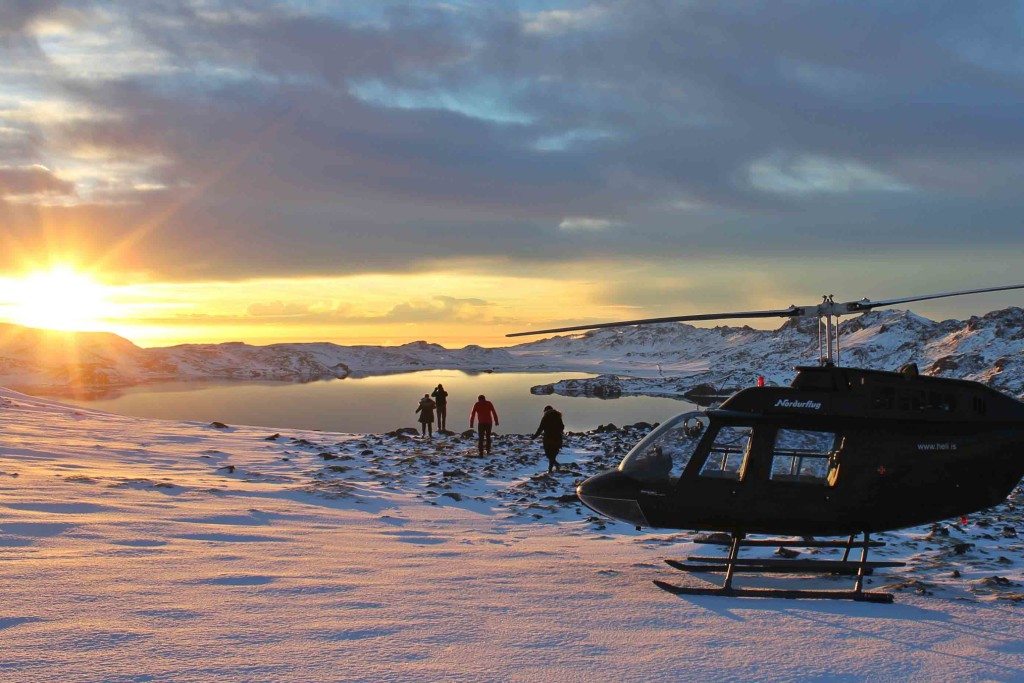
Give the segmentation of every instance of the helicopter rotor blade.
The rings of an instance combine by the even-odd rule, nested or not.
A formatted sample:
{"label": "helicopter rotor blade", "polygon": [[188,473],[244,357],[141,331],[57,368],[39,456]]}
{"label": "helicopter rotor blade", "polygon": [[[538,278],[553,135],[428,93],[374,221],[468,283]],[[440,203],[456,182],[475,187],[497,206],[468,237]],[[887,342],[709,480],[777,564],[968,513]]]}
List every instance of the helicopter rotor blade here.
{"label": "helicopter rotor blade", "polygon": [[974,289],[898,298],[876,301],[866,299],[844,304],[849,312],[863,311],[905,303],[928,300],[958,296],[970,294],[1024,289],[1024,284],[1011,285]]}
{"label": "helicopter rotor blade", "polygon": [[506,334],[505,337],[512,337],[569,332],[637,325],[641,325],[674,322],[700,321],[781,317],[798,317],[810,315],[805,308],[792,306],[785,309],[722,313],[698,314],[631,320],[536,330]]}

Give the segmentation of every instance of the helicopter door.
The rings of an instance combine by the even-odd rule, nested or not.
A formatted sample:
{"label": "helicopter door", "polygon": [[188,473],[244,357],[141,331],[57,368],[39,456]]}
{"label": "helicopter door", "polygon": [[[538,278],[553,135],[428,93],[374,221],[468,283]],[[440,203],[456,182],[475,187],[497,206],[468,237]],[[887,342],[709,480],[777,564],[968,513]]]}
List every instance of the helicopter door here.
{"label": "helicopter door", "polygon": [[767,474],[768,481],[762,485],[764,518],[778,523],[799,521],[833,514],[833,488],[838,480],[839,470],[839,455],[843,442],[842,435],[832,431],[780,428],[776,433],[771,452],[770,470]]}
{"label": "helicopter door", "polygon": [[709,478],[742,481],[746,462],[750,447],[752,428],[748,426],[724,426],[718,430],[710,447],[709,452],[700,469],[700,476]]}
{"label": "helicopter door", "polygon": [[792,429],[783,428],[778,430],[773,450],[770,478],[773,482],[795,483],[825,486],[833,485],[837,469],[835,456],[839,450],[840,438],[835,432]]}

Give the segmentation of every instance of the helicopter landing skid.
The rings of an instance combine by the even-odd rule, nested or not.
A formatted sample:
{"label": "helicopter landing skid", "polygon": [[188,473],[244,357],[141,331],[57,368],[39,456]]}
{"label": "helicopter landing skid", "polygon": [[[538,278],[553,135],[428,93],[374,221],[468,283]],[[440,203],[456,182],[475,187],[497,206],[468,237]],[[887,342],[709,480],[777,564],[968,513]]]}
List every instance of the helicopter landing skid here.
{"label": "helicopter landing skid", "polygon": [[[871,562],[867,560],[869,548],[885,545],[871,540],[865,531],[863,541],[856,541],[852,534],[847,542],[838,541],[769,539],[746,540],[743,533],[732,534],[729,557],[689,557],[686,562],[667,559],[666,563],[678,570],[690,572],[725,572],[725,581],[722,587],[692,588],[657,580],[653,582],[660,588],[677,595],[721,595],[726,596],[801,599],[845,599],[877,603],[893,603],[893,594],[863,590],[863,579],[876,568],[905,566],[903,562],[881,561]],[[785,589],[732,588],[732,579],[735,572],[762,573],[825,573],[835,575],[850,575],[856,577],[854,588],[848,591]],[[823,560],[760,558],[738,559],[739,549],[746,546],[833,547],[846,549],[842,560]],[[848,560],[849,552],[853,547],[861,548],[860,560]],[[709,541],[723,545],[725,541]]]}
{"label": "helicopter landing skid", "polygon": [[658,580],[654,580],[654,584],[665,591],[679,595],[715,595],[737,597],[777,598],[794,599],[846,599],[858,601],[889,604],[894,601],[893,595],[889,593],[869,591],[856,591],[780,589],[728,588],[721,587],[705,588],[694,588],[681,586]]}
{"label": "helicopter landing skid", "polygon": [[[826,572],[833,575],[856,576],[858,569],[857,563],[848,563],[844,566],[838,566],[838,562],[826,567],[805,564],[787,560],[779,560],[776,565],[757,563],[734,565],[734,573],[744,573],[773,574]],[[728,571],[728,565],[723,558],[718,558],[718,563],[704,561],[698,562],[684,562],[665,558],[664,562],[675,569],[691,573],[722,573]],[[873,568],[869,565],[865,570],[865,575],[873,575]]]}

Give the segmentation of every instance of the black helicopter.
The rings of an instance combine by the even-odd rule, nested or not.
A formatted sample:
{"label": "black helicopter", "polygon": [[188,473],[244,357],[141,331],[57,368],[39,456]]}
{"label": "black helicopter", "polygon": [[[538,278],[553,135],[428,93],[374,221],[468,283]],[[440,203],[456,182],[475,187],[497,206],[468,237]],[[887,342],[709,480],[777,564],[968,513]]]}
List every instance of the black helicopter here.
{"label": "black helicopter", "polygon": [[[839,598],[892,603],[892,594],[863,590],[864,576],[876,568],[902,566],[899,562],[868,562],[868,549],[884,545],[869,538],[871,533],[914,526],[972,513],[1003,502],[1024,475],[1024,403],[980,383],[920,375],[912,363],[895,372],[840,367],[837,317],[905,303],[976,293],[1024,289],[1024,284],[877,301],[836,302],[827,295],[819,305],[772,310],[676,316],[540,330],[509,335],[516,336],[684,321],[779,317],[819,318],[819,365],[800,367],[790,387],[756,386],[739,391],[715,408],[681,414],[662,423],[629,451],[617,469],[587,479],[576,488],[579,500],[598,513],[636,526],[726,532],[702,541],[729,545],[728,557],[689,557],[686,562],[665,560],[670,566],[685,571],[726,573],[722,587],[692,588],[655,580],[657,586],[674,593],[800,598]],[[740,571],[848,574],[857,577],[852,591],[733,588],[733,574]],[[842,560],[738,558],[741,547],[774,546],[846,548]],[[796,535],[799,539],[746,539],[747,534]],[[810,536],[849,536],[845,541],[816,539]],[[861,549],[858,561],[848,559],[852,548]]]}

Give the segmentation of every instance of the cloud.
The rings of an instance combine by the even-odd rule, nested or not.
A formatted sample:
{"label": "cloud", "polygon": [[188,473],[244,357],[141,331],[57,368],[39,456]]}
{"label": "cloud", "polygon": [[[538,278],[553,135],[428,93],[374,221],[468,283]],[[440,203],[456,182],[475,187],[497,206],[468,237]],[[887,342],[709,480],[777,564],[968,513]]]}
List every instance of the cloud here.
{"label": "cloud", "polygon": [[830,159],[825,157],[806,155],[790,159],[775,155],[753,162],[749,168],[750,182],[755,188],[773,193],[800,195],[811,193],[892,192],[909,191],[910,187],[890,176],[865,166],[855,161]]}
{"label": "cloud", "polygon": [[74,192],[74,184],[70,182],[57,177],[51,170],[39,165],[18,167],[6,167],[0,166],[0,198],[9,199],[42,199],[55,196],[70,195]]}
{"label": "cloud", "polygon": [[307,304],[295,302],[289,302],[275,301],[266,303],[254,303],[249,306],[247,310],[248,315],[254,317],[287,317],[305,315],[311,313],[311,307]]}
{"label": "cloud", "polygon": [[565,217],[559,224],[560,229],[566,231],[602,231],[622,224],[612,219],[588,217]]}
{"label": "cloud", "polygon": [[25,30],[35,19],[52,11],[60,5],[59,0],[6,0],[0,6],[0,36],[7,34],[17,34]]}
{"label": "cloud", "polygon": [[395,305],[382,314],[362,311],[345,302],[321,301],[317,302],[297,301],[283,301],[255,302],[248,305],[244,314],[219,313],[215,314],[184,312],[167,315],[140,317],[137,321],[149,324],[170,324],[188,322],[198,322],[206,324],[235,324],[249,322],[272,324],[374,325],[437,322],[472,322],[505,320],[492,314],[493,304],[483,299],[471,297],[462,298],[445,295],[436,295],[428,298],[410,300]]}
{"label": "cloud", "polygon": [[564,34],[571,31],[589,28],[599,24],[607,16],[607,9],[597,5],[592,5],[573,10],[558,9],[541,10],[524,16],[523,29],[527,34],[538,34],[546,36],[554,36]]}
{"label": "cloud", "polygon": [[[1024,203],[1016,189],[1024,179],[1024,88],[1017,9],[1003,3],[960,3],[942,8],[870,1],[863,3],[531,3],[528,13],[486,2],[439,8],[416,2],[340,5],[279,0],[48,2],[0,3],[0,167],[20,172],[1,191],[31,202],[0,201],[0,270],[18,262],[10,245],[41,251],[61,246],[125,267],[141,265],[170,279],[422,270],[442,261],[580,261],[603,257],[685,257],[770,250],[812,256],[853,240],[887,250],[960,243],[968,225],[974,242],[1011,252],[1024,246],[1018,222]],[[41,190],[12,195],[8,185]]]}
{"label": "cloud", "polygon": [[458,298],[447,296],[434,296],[430,301],[414,301],[398,304],[379,320],[383,322],[397,322],[406,323],[456,321],[463,322],[483,320],[487,312],[488,302],[475,298]]}

